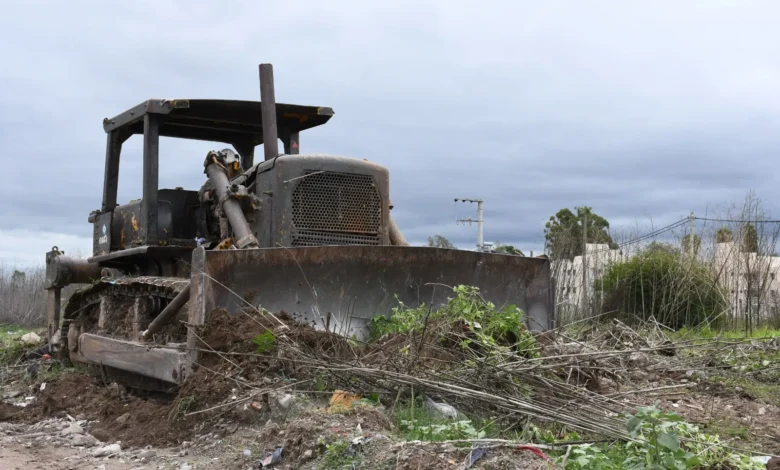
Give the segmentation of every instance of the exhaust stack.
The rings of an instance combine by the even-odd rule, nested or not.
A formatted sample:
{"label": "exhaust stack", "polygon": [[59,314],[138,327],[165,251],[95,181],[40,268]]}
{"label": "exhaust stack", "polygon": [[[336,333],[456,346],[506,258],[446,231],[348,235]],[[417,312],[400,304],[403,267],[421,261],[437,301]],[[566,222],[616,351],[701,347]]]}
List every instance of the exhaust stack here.
{"label": "exhaust stack", "polygon": [[278,156],[278,136],[274,89],[273,68],[272,64],[260,64],[259,68],[261,103],[261,107],[263,134],[264,157],[266,161],[270,160]]}

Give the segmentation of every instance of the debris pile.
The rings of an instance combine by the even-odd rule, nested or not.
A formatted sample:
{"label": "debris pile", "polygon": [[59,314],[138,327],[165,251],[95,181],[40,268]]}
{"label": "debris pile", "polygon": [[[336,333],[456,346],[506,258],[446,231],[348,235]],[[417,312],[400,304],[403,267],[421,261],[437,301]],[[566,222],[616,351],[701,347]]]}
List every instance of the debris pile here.
{"label": "debris pile", "polygon": [[[524,329],[520,313],[509,308],[498,311],[472,291],[461,291],[441,310],[399,308],[390,320],[375,321],[371,341],[363,342],[294,322],[288,314],[249,309],[233,314],[218,309],[207,315],[207,324],[193,330],[200,340],[197,370],[173,396],[142,395],[100,378],[87,384],[82,374],[67,371],[52,379],[50,369],[5,388],[0,421],[47,423],[50,441],[103,453],[110,458],[176,458],[191,443],[201,452],[228,457],[237,468],[316,468],[327,461],[337,466],[360,461],[363,469],[392,460],[402,468],[453,468],[497,468],[520,457],[526,468],[548,468],[550,455],[570,451],[574,442],[608,440],[637,441],[642,439],[625,424],[632,411],[659,401],[701,425],[714,422],[714,411],[733,411],[731,419],[756,427],[755,416],[767,423],[755,437],[767,450],[780,436],[780,407],[755,402],[745,407],[726,391],[732,389],[717,375],[728,370],[759,377],[777,368],[777,340],[685,339],[652,322],[633,327],[616,320],[579,325],[534,336]],[[486,435],[485,428],[502,431]],[[34,360],[43,364],[43,353]]]}

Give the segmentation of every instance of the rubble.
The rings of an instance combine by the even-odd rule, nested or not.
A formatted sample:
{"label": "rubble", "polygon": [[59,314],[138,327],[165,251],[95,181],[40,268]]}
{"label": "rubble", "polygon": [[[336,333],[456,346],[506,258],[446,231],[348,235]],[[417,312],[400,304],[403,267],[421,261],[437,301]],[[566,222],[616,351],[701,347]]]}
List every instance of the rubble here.
{"label": "rubble", "polygon": [[121,452],[121,446],[118,444],[110,444],[97,449],[93,450],[92,455],[96,457],[101,457],[109,455],[117,454]]}
{"label": "rubble", "polygon": [[[717,346],[673,344],[675,355],[669,355],[670,345],[662,335],[639,340],[626,326],[607,333],[591,328],[587,340],[550,334],[539,354],[526,357],[501,347],[486,355],[479,345],[459,343],[462,333],[444,325],[432,325],[425,336],[415,334],[388,336],[361,349],[338,336],[294,324],[277,338],[277,349],[271,354],[255,355],[251,337],[264,327],[251,319],[214,317],[224,328],[207,331],[203,336],[223,335],[223,350],[203,354],[203,367],[184,385],[173,402],[144,397],[117,384],[70,374],[47,380],[47,386],[19,381],[3,392],[4,399],[25,402],[25,407],[9,405],[24,412],[26,422],[38,421],[23,430],[0,425],[1,442],[34,450],[44,445],[74,451],[73,460],[123,462],[142,468],[225,468],[274,465],[283,468],[315,468],[343,441],[342,458],[378,463],[384,458],[399,462],[400,468],[414,468],[418,464],[466,465],[469,450],[449,444],[438,446],[399,440],[400,426],[392,414],[398,403],[409,403],[413,395],[421,406],[413,411],[448,423],[479,415],[495,420],[495,427],[508,427],[522,418],[542,427],[548,422],[563,423],[587,436],[601,435],[625,440],[622,413],[644,403],[658,402],[699,422],[710,422],[712,415],[725,416],[744,427],[765,426],[767,436],[780,436],[780,408],[764,403],[746,409],[750,393],[740,386],[728,388],[733,395],[725,398],[716,381],[720,370],[711,368],[712,354],[695,352]],[[509,462],[503,442],[478,441],[485,454],[474,460],[472,468],[484,468]],[[747,351],[764,345],[745,342],[737,346]]]}
{"label": "rubble", "polygon": [[42,341],[41,337],[37,334],[33,332],[29,332],[21,337],[21,340],[24,344],[32,346],[36,345],[41,343]]}

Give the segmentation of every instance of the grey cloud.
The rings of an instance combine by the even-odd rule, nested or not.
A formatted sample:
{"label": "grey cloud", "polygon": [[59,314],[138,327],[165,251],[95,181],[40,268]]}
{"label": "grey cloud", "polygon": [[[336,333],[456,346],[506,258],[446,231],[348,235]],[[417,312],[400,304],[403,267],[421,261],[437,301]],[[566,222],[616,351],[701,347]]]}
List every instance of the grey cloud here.
{"label": "grey cloud", "polygon": [[[662,225],[718,202],[739,199],[750,187],[759,190],[771,211],[777,212],[778,191],[771,170],[780,142],[776,129],[780,119],[780,36],[774,23],[780,8],[776,3],[662,2],[629,5],[624,2],[500,2],[489,8],[440,2],[363,3],[336,1],[267,4],[164,2],[46,4],[44,16],[40,6],[18,3],[0,17],[2,68],[0,72],[0,142],[7,176],[0,188],[3,207],[0,231],[21,228],[90,237],[86,215],[100,205],[105,141],[101,121],[149,98],[168,97],[258,99],[257,62],[274,62],[278,101],[331,106],[337,113],[328,125],[302,135],[302,150],[367,158],[390,168],[394,215],[409,239],[421,243],[438,232],[465,248],[475,245],[476,227],[456,226],[454,196],[485,198],[486,238],[540,251],[544,221],[559,209],[587,203],[617,226],[644,218]],[[205,180],[200,165],[209,143],[162,142],[161,184],[196,189]],[[136,138],[123,151],[120,178],[120,200],[140,197],[140,146]],[[48,191],[29,191],[36,183]]]}

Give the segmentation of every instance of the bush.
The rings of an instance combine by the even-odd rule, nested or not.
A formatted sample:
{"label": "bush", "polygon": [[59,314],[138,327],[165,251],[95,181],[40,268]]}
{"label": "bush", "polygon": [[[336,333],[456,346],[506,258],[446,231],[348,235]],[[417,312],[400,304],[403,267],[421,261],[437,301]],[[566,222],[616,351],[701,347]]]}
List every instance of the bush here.
{"label": "bush", "polygon": [[675,329],[685,326],[697,326],[711,321],[727,308],[726,294],[716,281],[716,273],[703,263],[667,250],[652,249],[642,252],[628,261],[614,264],[607,268],[602,278],[597,280],[594,287],[603,302],[603,311],[634,315],[640,319],[647,320],[653,317],[662,324]]}
{"label": "bush", "polygon": [[426,327],[426,323],[448,324],[451,330],[461,332],[468,331],[460,342],[462,346],[469,347],[474,343],[489,349],[510,347],[525,357],[538,357],[538,346],[533,335],[525,326],[525,313],[514,305],[509,305],[500,309],[481,297],[477,287],[459,285],[453,288],[454,297],[449,298],[447,304],[434,310],[423,304],[413,309],[402,304],[392,309],[392,314],[389,319],[383,316],[377,316],[372,319],[371,330],[372,338],[376,340],[384,335],[422,331]]}

